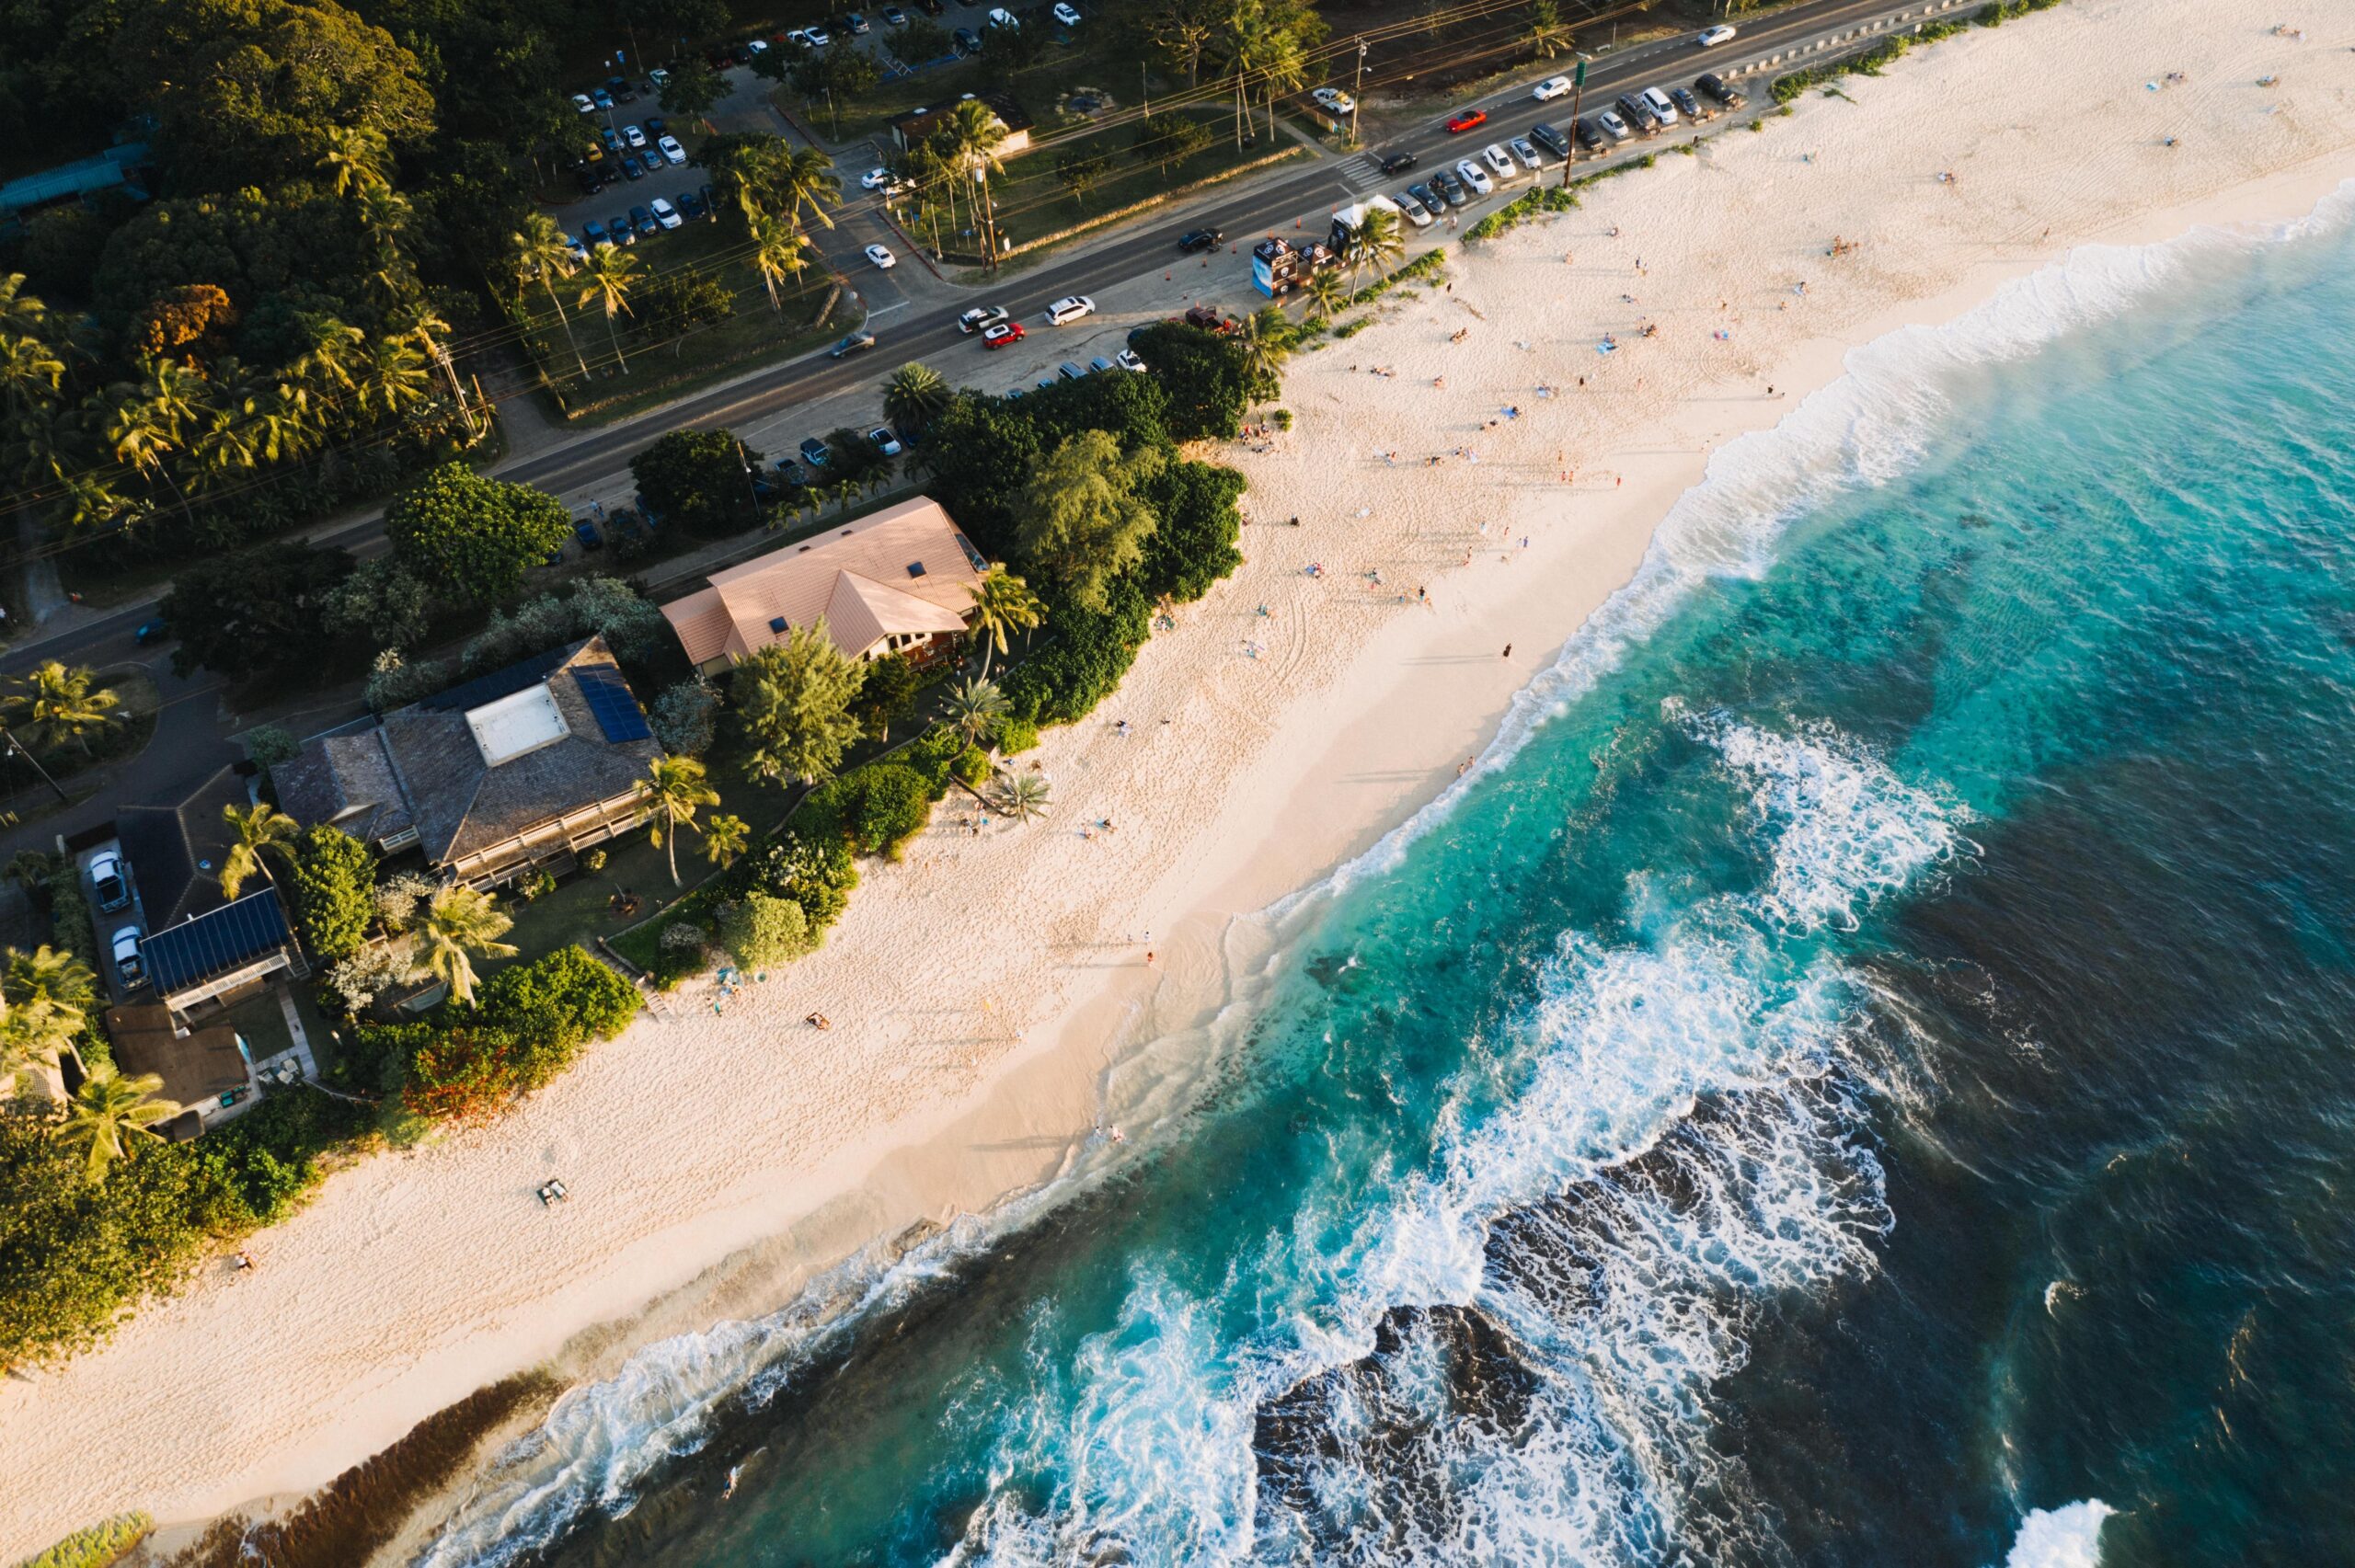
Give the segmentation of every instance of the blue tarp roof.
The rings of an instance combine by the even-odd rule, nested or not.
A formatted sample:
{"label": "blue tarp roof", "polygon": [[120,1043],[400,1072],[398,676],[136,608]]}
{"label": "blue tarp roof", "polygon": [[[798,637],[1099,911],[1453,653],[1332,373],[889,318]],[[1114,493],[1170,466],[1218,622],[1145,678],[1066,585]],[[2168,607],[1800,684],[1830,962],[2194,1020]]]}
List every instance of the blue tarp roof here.
{"label": "blue tarp roof", "polygon": [[149,977],[159,996],[169,997],[256,961],[288,942],[288,929],[282,909],[274,891],[265,888],[193,919],[145,937],[140,949]]}
{"label": "blue tarp roof", "polygon": [[119,144],[100,154],[45,170],[0,185],[0,212],[12,212],[130,183],[130,169],[148,162],[149,146],[144,142]]}

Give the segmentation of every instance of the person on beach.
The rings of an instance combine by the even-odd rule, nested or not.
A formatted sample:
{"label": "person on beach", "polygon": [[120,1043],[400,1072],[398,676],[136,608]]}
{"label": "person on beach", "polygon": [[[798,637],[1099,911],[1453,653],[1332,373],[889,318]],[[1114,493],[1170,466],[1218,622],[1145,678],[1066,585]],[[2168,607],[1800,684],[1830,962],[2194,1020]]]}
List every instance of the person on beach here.
{"label": "person on beach", "polygon": [[1509,660],[1511,657],[1513,645],[1509,643],[1503,647],[1502,658]]}

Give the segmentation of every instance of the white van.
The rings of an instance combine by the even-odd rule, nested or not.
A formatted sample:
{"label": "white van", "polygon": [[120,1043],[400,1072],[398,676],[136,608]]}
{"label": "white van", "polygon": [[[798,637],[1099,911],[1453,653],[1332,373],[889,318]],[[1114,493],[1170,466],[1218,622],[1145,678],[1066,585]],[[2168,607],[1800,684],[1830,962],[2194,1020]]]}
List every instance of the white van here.
{"label": "white van", "polygon": [[1642,102],[1657,118],[1663,128],[1678,123],[1679,115],[1674,104],[1660,88],[1652,87],[1645,89],[1641,96]]}

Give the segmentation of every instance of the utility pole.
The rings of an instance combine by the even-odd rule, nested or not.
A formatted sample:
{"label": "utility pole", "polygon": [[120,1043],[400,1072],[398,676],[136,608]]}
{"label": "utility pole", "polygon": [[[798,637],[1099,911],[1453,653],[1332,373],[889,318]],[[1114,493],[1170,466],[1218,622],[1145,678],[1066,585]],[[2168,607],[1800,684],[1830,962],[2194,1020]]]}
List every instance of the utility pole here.
{"label": "utility pole", "polygon": [[1579,152],[1579,134],[1583,89],[1587,73],[1587,57],[1580,53],[1574,70],[1573,126],[1568,138],[1568,155],[1564,163],[1563,189],[1568,189],[1572,183],[1572,170]]}
{"label": "utility pole", "polygon": [[758,521],[760,515],[760,501],[756,484],[744,442],[740,437],[736,442],[739,453],[740,464],[747,481],[748,496],[752,504],[752,516]]}
{"label": "utility pole", "polygon": [[1144,117],[1149,120],[1150,116],[1149,93],[1147,83],[1147,71],[1146,63],[1141,58],[1139,62],[1140,74],[1140,97]]}
{"label": "utility pole", "polygon": [[71,798],[41,765],[36,758],[17,742],[12,733],[4,727],[0,727],[0,738],[4,738],[8,754],[23,758],[57,795],[61,802],[70,806],[72,802]]}
{"label": "utility pole", "polygon": [[1359,143],[1358,122],[1361,107],[1363,71],[1368,54],[1368,46],[1361,33],[1357,38],[1357,56],[1355,86],[1351,102],[1350,142],[1354,148]]}

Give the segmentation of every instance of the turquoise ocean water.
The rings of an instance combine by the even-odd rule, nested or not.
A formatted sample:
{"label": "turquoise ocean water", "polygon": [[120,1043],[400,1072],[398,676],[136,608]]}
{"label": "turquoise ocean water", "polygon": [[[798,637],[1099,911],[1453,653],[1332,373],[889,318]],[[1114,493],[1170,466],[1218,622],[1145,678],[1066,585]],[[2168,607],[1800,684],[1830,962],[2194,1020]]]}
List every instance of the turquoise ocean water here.
{"label": "turquoise ocean water", "polygon": [[1728,446],[1668,521],[1643,572],[1526,693],[1480,770],[1367,859],[1265,921],[1277,960],[1237,1001],[1215,1083],[1117,1178],[1090,1180],[751,1322],[649,1346],[613,1381],[576,1391],[480,1483],[422,1560],[432,1564],[2255,1564],[2355,1562],[2355,229],[2346,191],[2301,225],[2075,255],[1955,324],[1883,338],[1776,429]]}

